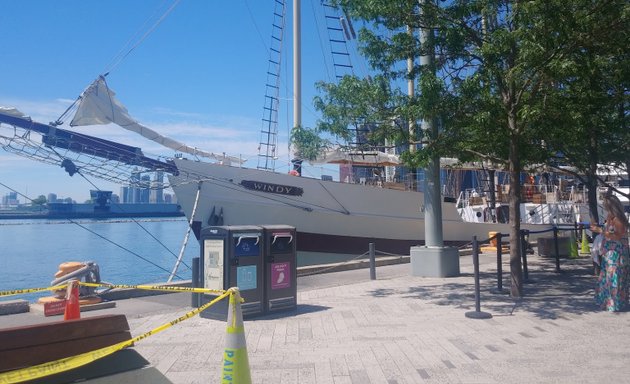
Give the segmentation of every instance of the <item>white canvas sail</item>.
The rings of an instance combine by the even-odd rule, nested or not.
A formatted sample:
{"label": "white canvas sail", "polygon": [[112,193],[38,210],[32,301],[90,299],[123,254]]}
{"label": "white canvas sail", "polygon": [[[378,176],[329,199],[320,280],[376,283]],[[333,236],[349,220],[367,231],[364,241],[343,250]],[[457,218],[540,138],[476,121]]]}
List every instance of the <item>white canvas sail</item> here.
{"label": "white canvas sail", "polygon": [[78,109],[69,125],[74,126],[101,125],[113,123],[123,128],[139,134],[144,137],[176,151],[185,153],[196,156],[208,158],[228,164],[240,164],[244,162],[240,159],[232,156],[226,156],[204,151],[197,148],[191,147],[173,139],[166,137],[151,129],[139,123],[131,118],[125,106],[116,99],[115,94],[107,85],[103,77],[98,77],[83,93],[80,99]]}

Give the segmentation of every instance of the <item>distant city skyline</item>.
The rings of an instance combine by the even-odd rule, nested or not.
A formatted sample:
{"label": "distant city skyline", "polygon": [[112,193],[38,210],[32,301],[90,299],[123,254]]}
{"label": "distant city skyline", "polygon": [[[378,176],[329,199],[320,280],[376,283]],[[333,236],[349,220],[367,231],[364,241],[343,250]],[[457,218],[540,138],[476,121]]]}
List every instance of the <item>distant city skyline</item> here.
{"label": "distant city skyline", "polygon": [[[0,206],[4,208],[31,204],[33,200],[40,198],[42,196],[45,198],[47,203],[65,202],[66,203],[84,203],[95,200],[93,197],[89,197],[85,200],[79,201],[70,197],[65,197],[57,195],[55,192],[49,192],[45,194],[41,194],[32,198],[28,199],[17,192],[12,191],[2,195],[0,202]],[[111,192],[111,203],[176,203],[176,196],[172,193],[163,193],[163,190],[150,189],[146,199],[142,198],[137,201],[130,199],[121,199],[121,195],[123,195],[123,190],[131,188],[127,186],[120,187],[120,193],[116,193],[113,191],[98,191],[101,192]],[[154,196],[158,194],[157,191],[162,191],[162,198],[160,199]],[[88,196],[92,190],[88,192]]]}

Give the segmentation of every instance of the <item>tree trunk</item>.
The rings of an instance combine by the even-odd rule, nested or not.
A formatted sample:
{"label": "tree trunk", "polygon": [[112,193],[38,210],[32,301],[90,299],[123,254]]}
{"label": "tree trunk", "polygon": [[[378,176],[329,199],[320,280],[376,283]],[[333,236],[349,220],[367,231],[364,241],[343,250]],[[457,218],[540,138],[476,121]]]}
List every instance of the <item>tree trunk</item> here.
{"label": "tree trunk", "polygon": [[511,226],[510,239],[510,277],[511,281],[510,292],[512,298],[519,298],[523,296],[523,274],[520,251],[521,247],[520,240],[520,227],[521,217],[520,213],[521,193],[520,175],[521,167],[519,156],[519,138],[517,134],[516,123],[516,114],[511,112],[508,115],[508,123],[511,133],[508,168],[510,173],[509,210],[509,214]]}
{"label": "tree trunk", "polygon": [[[586,186],[588,189],[587,195],[590,217],[590,222],[595,223],[599,223],[599,216],[597,202],[597,187],[598,183],[597,176],[597,166],[599,158],[598,147],[598,132],[593,128],[588,131],[589,135],[589,154],[588,152],[589,165],[586,176]],[[595,111],[592,115],[596,115]]]}
{"label": "tree trunk", "polygon": [[[593,166],[592,163],[590,169],[587,174],[586,178],[587,196],[590,216],[589,219],[591,223],[599,223],[600,218],[599,217],[597,197],[597,190],[598,182],[596,172],[595,170],[597,166]],[[584,217],[579,219],[584,220]]]}

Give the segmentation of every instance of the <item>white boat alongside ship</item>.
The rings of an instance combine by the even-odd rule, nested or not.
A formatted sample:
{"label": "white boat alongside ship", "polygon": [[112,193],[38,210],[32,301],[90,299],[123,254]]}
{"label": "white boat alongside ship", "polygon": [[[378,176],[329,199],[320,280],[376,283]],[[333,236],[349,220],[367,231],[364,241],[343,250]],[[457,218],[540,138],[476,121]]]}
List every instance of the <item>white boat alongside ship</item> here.
{"label": "white boat alongside ship", "polygon": [[[543,178],[539,178],[538,184],[535,179],[523,184],[520,208],[521,223],[534,224],[570,225],[590,222],[590,208],[588,202],[588,192],[585,187],[568,183],[566,179],[560,179],[553,183],[545,183]],[[461,191],[457,200],[457,209],[464,221],[473,222],[508,222],[508,213],[507,185],[494,184],[494,193],[490,193],[488,186]],[[596,194],[597,198],[598,215],[601,220],[605,215],[602,199],[609,187],[614,187],[613,192],[626,208],[626,212],[630,215],[630,206],[628,195],[630,190],[626,170],[622,169],[618,174],[605,171],[606,167],[601,166],[602,172],[598,175],[607,182],[607,186],[599,186]]]}

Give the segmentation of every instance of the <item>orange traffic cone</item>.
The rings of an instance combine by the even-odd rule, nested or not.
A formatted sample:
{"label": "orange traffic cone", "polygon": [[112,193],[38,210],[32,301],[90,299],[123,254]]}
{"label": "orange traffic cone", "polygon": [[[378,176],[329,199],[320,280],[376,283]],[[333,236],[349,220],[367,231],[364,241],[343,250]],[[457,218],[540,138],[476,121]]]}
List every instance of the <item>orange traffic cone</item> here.
{"label": "orange traffic cone", "polygon": [[68,283],[66,295],[66,302],[64,314],[64,320],[80,319],[79,287],[78,281],[73,280]]}
{"label": "orange traffic cone", "polygon": [[227,325],[226,346],[224,352],[222,375],[222,384],[251,384],[251,377],[248,359],[241,307],[241,297],[238,288],[230,288],[232,292],[229,297],[229,306],[227,320]]}

